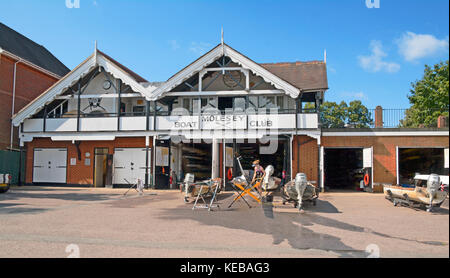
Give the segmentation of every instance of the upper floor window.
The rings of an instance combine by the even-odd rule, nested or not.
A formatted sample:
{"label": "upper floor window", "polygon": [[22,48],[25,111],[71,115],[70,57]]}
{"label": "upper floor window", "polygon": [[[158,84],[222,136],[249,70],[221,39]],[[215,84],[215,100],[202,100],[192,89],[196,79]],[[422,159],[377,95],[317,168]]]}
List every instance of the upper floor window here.
{"label": "upper floor window", "polygon": [[295,102],[296,100],[286,95],[281,96],[249,96],[249,108],[255,110],[261,112],[265,109],[268,110],[265,112],[273,111],[274,108],[279,113],[295,113]]}

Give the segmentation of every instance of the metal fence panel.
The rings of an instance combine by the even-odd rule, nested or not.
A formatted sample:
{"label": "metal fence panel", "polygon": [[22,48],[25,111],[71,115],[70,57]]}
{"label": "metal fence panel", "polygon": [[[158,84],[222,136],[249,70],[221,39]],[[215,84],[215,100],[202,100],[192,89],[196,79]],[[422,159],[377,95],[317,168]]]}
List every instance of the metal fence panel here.
{"label": "metal fence panel", "polygon": [[[22,159],[22,164],[23,166],[24,162],[25,156],[20,153],[19,151],[10,151],[0,150],[0,173],[13,175],[12,176],[12,184],[19,184],[19,173],[21,169],[20,164]],[[21,176],[24,177],[23,173]],[[22,166],[22,171],[24,169]]]}

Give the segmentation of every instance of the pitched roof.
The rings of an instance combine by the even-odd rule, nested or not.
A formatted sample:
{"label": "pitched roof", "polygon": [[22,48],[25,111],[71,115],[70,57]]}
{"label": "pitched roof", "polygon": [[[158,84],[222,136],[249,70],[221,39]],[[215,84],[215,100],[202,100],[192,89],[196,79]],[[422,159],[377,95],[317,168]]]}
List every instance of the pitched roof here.
{"label": "pitched roof", "polygon": [[122,80],[123,83],[128,85],[136,92],[141,93],[144,97],[149,98],[154,87],[150,86],[144,87],[145,82],[138,82],[136,77],[145,80],[133,72],[102,52],[98,50],[79,65],[70,72],[56,82],[39,96],[29,103],[12,117],[12,122],[16,127],[27,118],[38,112],[47,103],[49,103],[76,83],[81,78],[99,66],[101,67],[115,78]]}
{"label": "pitched roof", "polygon": [[300,93],[300,89],[278,75],[270,71],[237,51],[225,43],[223,45],[219,44],[208,52],[181,70],[179,71],[160,86],[154,90],[152,94],[154,99],[160,98],[163,94],[169,91],[202,70],[217,59],[223,56],[227,56],[234,62],[238,64],[243,68],[248,70],[261,77],[267,82],[271,84],[276,88],[284,91],[293,98],[297,98]]}
{"label": "pitched roof", "polygon": [[116,65],[129,74],[138,82],[140,83],[144,82],[148,82],[148,81],[139,75],[123,65],[108,55],[103,52],[99,50],[96,50],[100,53]]}
{"label": "pitched roof", "polygon": [[24,36],[0,22],[0,48],[1,48],[11,53],[40,67],[56,74],[60,76],[64,76],[66,74],[71,71],[68,68],[43,46],[38,44]]}
{"label": "pitched roof", "polygon": [[276,75],[285,80],[296,87],[303,90],[324,89],[328,89],[327,73],[326,68],[326,63],[319,61],[312,61],[310,62],[294,62],[272,63],[260,63],[264,68]]}

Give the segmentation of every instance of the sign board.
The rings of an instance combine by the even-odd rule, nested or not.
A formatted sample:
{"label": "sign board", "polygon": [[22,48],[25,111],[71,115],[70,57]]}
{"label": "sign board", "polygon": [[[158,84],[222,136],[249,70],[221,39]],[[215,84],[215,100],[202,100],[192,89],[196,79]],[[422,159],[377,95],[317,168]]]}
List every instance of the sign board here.
{"label": "sign board", "polygon": [[226,147],[225,160],[225,167],[233,167],[233,148],[231,147]]}
{"label": "sign board", "polygon": [[[157,130],[197,130],[201,129],[206,130],[229,130],[262,129],[294,129],[296,123],[295,114],[272,114],[240,115],[241,114],[230,115],[214,114],[204,115],[198,116],[161,116],[157,117]],[[313,127],[317,127],[317,121]]]}
{"label": "sign board", "polygon": [[248,124],[248,129],[295,129],[295,120],[296,114],[264,114],[262,115],[249,115]]}
{"label": "sign board", "polygon": [[247,129],[247,119],[246,115],[201,115],[201,129],[211,129],[213,130],[218,129]]}
{"label": "sign board", "polygon": [[158,130],[192,130],[199,129],[199,120],[198,116],[159,116],[158,118],[157,116],[157,121],[156,125]]}
{"label": "sign board", "polygon": [[169,166],[169,148],[167,147],[156,147],[155,150],[156,153],[154,154],[156,155],[155,160],[156,160],[155,163],[156,166]]}
{"label": "sign board", "polygon": [[71,158],[70,160],[70,164],[71,166],[75,166],[76,164],[77,159],[75,158]]}
{"label": "sign board", "polygon": [[363,168],[371,168],[372,166],[372,148],[364,148],[363,151]]}

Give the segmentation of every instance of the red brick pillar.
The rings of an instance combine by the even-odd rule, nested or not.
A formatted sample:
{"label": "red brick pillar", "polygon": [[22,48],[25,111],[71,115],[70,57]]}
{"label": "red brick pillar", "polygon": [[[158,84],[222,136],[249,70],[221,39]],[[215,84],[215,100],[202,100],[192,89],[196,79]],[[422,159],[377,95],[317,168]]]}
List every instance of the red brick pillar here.
{"label": "red brick pillar", "polygon": [[443,128],[448,127],[448,117],[444,116],[439,116],[438,118],[438,122],[437,124],[438,128]]}
{"label": "red brick pillar", "polygon": [[377,106],[375,110],[375,128],[382,128],[383,126],[383,110],[381,106]]}

